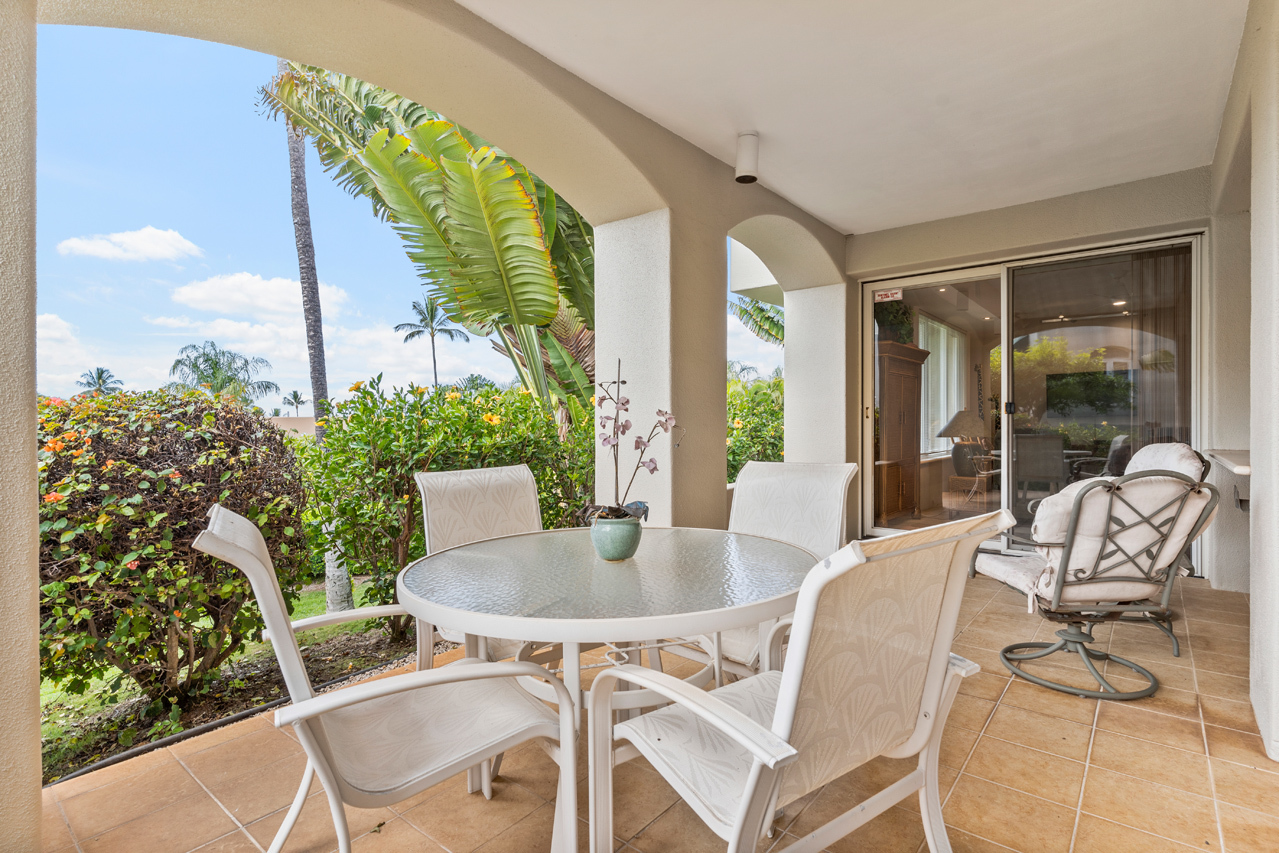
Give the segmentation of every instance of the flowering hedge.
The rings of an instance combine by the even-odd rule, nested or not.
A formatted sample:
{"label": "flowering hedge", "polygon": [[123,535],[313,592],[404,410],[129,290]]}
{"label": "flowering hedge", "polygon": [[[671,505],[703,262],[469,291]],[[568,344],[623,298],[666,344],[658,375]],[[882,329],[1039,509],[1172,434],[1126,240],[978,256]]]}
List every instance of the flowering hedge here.
{"label": "flowering hedge", "polygon": [[747,461],[783,461],[784,435],[783,424],[782,379],[759,380],[749,384],[736,381],[729,383],[727,401],[728,430],[727,435],[728,482],[732,484]]}
{"label": "flowering hedge", "polygon": [[281,433],[256,411],[200,394],[155,391],[41,400],[39,412],[39,459],[42,676],[82,693],[94,678],[107,677],[106,691],[115,694],[128,678],[153,700],[178,708],[189,704],[228,658],[263,625],[243,573],[189,547],[215,501],[256,521],[267,540],[287,600],[291,598],[308,555],[299,520],[306,497],[296,457],[285,445]]}
{"label": "flowering hedge", "polygon": [[[561,441],[555,417],[524,389],[500,390],[492,387],[469,390],[444,385],[434,390],[415,386],[385,390],[379,378],[352,386],[352,398],[335,405],[325,421],[325,445],[302,450],[313,491],[314,542],[341,555],[351,572],[372,577],[366,593],[368,603],[381,604],[395,602],[395,577],[400,569],[425,552],[420,499],[414,478],[416,472],[528,464],[536,480],[545,528],[572,526],[573,516],[592,497],[594,472],[592,422],[582,412]],[[402,636],[408,626],[398,618],[390,622],[393,635]]]}

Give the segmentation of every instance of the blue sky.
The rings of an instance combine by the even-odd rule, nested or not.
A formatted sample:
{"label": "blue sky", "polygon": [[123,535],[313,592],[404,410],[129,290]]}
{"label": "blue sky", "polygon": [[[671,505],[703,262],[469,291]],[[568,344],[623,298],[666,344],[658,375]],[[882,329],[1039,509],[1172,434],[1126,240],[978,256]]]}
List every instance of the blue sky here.
{"label": "blue sky", "polygon": [[[99,365],[110,369],[131,389],[155,388],[168,380],[168,371],[181,346],[210,339],[246,355],[266,357],[273,367],[268,376],[286,393],[296,388],[310,398],[283,123],[261,115],[255,92],[275,71],[275,58],[241,49],[170,36],[83,27],[41,26],[38,47],[38,389],[44,394],[73,395],[78,375]],[[421,340],[405,344],[392,326],[411,319],[409,305],[423,293],[412,265],[390,227],[373,216],[368,205],[337,189],[308,146],[308,187],[325,326],[327,368],[331,392],[338,397],[353,382],[382,372],[392,384],[430,383],[429,345]],[[449,381],[473,372],[508,382],[515,372],[483,339],[466,343],[439,342],[439,379]],[[781,349],[762,344],[729,318],[729,357],[758,365],[765,373],[781,362]],[[274,397],[259,401],[267,410],[280,404]]]}

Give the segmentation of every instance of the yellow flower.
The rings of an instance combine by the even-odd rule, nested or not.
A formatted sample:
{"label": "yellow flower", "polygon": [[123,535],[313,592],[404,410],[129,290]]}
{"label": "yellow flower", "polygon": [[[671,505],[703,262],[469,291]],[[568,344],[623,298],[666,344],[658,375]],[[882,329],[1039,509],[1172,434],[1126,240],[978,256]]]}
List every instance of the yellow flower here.
{"label": "yellow flower", "polygon": [[736,429],[739,429],[743,427],[743,421],[740,419],[735,419],[732,426]]}
{"label": "yellow flower", "polygon": [[590,402],[592,406],[596,404],[596,399],[597,399],[595,395],[592,395],[591,399],[590,397]]}
{"label": "yellow flower", "polygon": [[460,399],[462,395],[459,392],[453,391],[446,393],[446,400],[455,400]]}
{"label": "yellow flower", "polygon": [[523,395],[528,395],[532,393],[531,391],[526,388],[521,387],[518,392]]}
{"label": "yellow flower", "polygon": [[732,441],[732,437],[728,437],[727,439],[726,437],[726,445],[731,445]]}
{"label": "yellow flower", "polygon": [[350,392],[356,392],[360,390],[364,386],[365,382],[363,381],[356,381],[349,389]]}
{"label": "yellow flower", "polygon": [[486,413],[481,417],[485,422],[494,425],[500,424],[502,419],[498,416],[492,413]]}

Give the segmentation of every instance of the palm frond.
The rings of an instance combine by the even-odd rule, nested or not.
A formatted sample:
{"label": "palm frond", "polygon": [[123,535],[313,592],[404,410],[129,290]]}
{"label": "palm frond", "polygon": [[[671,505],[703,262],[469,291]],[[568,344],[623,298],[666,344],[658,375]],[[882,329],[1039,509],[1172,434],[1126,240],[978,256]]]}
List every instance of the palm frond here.
{"label": "palm frond", "polygon": [[746,297],[728,302],[729,313],[736,317],[748,330],[766,342],[782,346],[784,345],[784,312],[783,308]]}

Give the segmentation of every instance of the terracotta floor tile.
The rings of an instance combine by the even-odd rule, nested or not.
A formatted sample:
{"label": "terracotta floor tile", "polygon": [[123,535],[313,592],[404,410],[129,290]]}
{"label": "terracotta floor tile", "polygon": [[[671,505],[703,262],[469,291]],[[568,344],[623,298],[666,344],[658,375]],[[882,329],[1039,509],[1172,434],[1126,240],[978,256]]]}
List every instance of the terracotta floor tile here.
{"label": "terracotta floor tile", "polygon": [[[947,831],[948,837],[952,847],[953,853],[1007,853],[1011,848],[996,844],[985,839],[977,837],[948,826]],[[919,853],[929,853],[926,844]]]}
{"label": "terracotta floor tile", "polygon": [[1188,620],[1209,621],[1219,624],[1246,628],[1250,626],[1250,615],[1246,609],[1242,610],[1235,609],[1225,610],[1197,605],[1184,605],[1180,610]]}
{"label": "terracotta floor tile", "polygon": [[75,842],[65,819],[55,798],[46,791],[43,798],[42,809],[41,836],[42,853],[53,853],[69,847],[74,847]]}
{"label": "terracotta floor tile", "polygon": [[1223,803],[1219,805],[1221,827],[1228,853],[1274,853],[1279,842],[1279,819],[1268,815],[1240,808]]}
{"label": "terracotta floor tile", "polygon": [[180,800],[87,840],[81,839],[80,844],[83,853],[123,853],[188,851],[233,832],[238,828],[213,799],[202,792],[195,796]]}
{"label": "terracotta floor tile", "polygon": [[[638,835],[627,842],[644,853],[721,853],[726,849],[726,842],[713,833],[688,805],[681,800],[665,812]],[[760,849],[766,850],[771,844],[760,844]]]}
{"label": "terracotta floor tile", "polygon": [[996,707],[994,702],[968,695],[957,695],[951,708],[947,721],[947,725],[956,725],[971,731],[980,732]]}
{"label": "terracotta floor tile", "polygon": [[1071,721],[1091,726],[1097,709],[1098,700],[1089,699],[1049,689],[1015,678],[1001,700],[1001,705],[1010,705]]}
{"label": "terracotta floor tile", "polygon": [[1171,643],[1165,636],[1153,630],[1139,637],[1114,637],[1107,652],[1125,658],[1165,665],[1178,665],[1191,668],[1191,655],[1189,646],[1183,641],[1180,648],[1181,656],[1174,656]]}
{"label": "terracotta floor tile", "polygon": [[[1134,707],[1175,716],[1197,722],[1200,718],[1198,696],[1194,692],[1161,685],[1155,694],[1139,699],[1125,701]],[[1145,683],[1134,680],[1114,678],[1111,683],[1118,689],[1131,690],[1140,688]]]}
{"label": "terracotta floor tile", "polygon": [[[613,835],[623,840],[629,840],[681,799],[679,794],[654,770],[638,761],[632,761],[614,767]],[[589,787],[583,783],[578,785],[578,816],[585,819],[589,816]]]}
{"label": "terracotta floor tile", "polygon": [[1235,729],[1254,734],[1260,734],[1251,703],[1224,699],[1213,696],[1201,696],[1200,700],[1205,724]]}
{"label": "terracotta floor tile", "polygon": [[974,696],[991,701],[997,701],[1009,683],[1009,677],[1005,675],[993,675],[982,671],[974,675],[961,680],[959,690],[961,694]]}
{"label": "terracotta floor tile", "polygon": [[494,783],[492,800],[485,800],[481,793],[467,794],[463,788],[451,788],[419,806],[404,813],[404,818],[441,845],[454,853],[468,853],[498,835],[542,805],[545,800],[517,785],[498,781]]}
{"label": "terracotta floor tile", "polygon": [[557,793],[559,778],[559,766],[538,744],[529,744],[506,754],[500,767],[499,778],[521,785],[545,800],[554,799]]}
{"label": "terracotta floor tile", "polygon": [[166,749],[157,749],[128,760],[61,782],[51,785],[49,789],[57,800],[64,800],[165,764],[175,762],[174,756]]}
{"label": "terracotta floor tile", "polygon": [[[553,833],[555,805],[547,802],[535,811],[478,848],[477,853],[528,853],[550,849]],[[588,825],[579,820],[576,850],[580,853],[588,853],[589,849]],[[415,850],[420,848],[403,847],[404,851]],[[435,848],[421,848],[433,851]]]}
{"label": "terracotta floor tile", "polygon": [[1268,757],[1264,750],[1263,742],[1260,736],[1238,730],[1213,726],[1205,726],[1209,755],[1236,763],[1279,773],[1279,764]]}
{"label": "terracotta floor tile", "polygon": [[1186,750],[1202,753],[1204,749],[1203,737],[1200,724],[1196,721],[1159,713],[1139,707],[1130,702],[1106,701],[1099,706],[1098,728]]}
{"label": "terracotta floor tile", "polygon": [[890,808],[860,828],[827,847],[829,853],[863,853],[868,850],[880,853],[915,853],[925,838],[923,824],[920,816],[900,808]]}
{"label": "terracotta floor tile", "polygon": [[207,786],[211,788],[225,781],[259,770],[286,758],[303,754],[299,744],[273,728],[258,730],[207,749],[184,756],[182,760],[194,776]]}
{"label": "terracotta floor tile", "polygon": [[1083,763],[989,737],[982,737],[964,769],[965,773],[1073,808],[1077,805],[1083,784],[1085,767]]}
{"label": "terracotta floor tile", "polygon": [[[296,824],[283,848],[283,853],[330,853],[338,847],[330,809],[326,795],[322,793],[310,797],[306,802]],[[351,836],[354,840],[382,823],[390,823],[396,816],[388,809],[358,809],[347,807],[345,811]],[[286,814],[284,809],[249,825],[245,828],[264,849],[269,847]]]}
{"label": "terracotta floor tile", "polygon": [[1006,610],[997,610],[987,609],[973,618],[968,627],[974,629],[992,632],[1010,637],[1009,642],[1015,642],[1017,638],[1030,637],[1043,619],[1036,614],[1026,614],[1024,608],[1020,608],[1020,613],[1014,614]]}
{"label": "terracotta floor tile", "polygon": [[[209,790],[236,819],[246,825],[291,804],[303,776],[307,762],[306,755],[296,755],[210,786]],[[311,783],[310,795],[319,792],[322,788],[317,778]]]}
{"label": "terracotta floor tile", "polygon": [[955,637],[955,643],[970,646],[981,648],[996,652],[1011,644],[1020,640],[1030,640],[1034,635],[1033,630],[1029,630],[1022,634],[1012,635],[1001,632],[985,629],[966,627]]}
{"label": "terracotta floor tile", "polygon": [[1190,752],[1105,731],[1095,731],[1089,764],[1183,790],[1181,791],[1208,796],[1210,786],[1207,757],[1200,753]]}
{"label": "terracotta floor tile", "polygon": [[1164,838],[1087,814],[1081,814],[1076,832],[1073,853],[1165,853],[1185,853],[1197,849]]}
{"label": "terracotta floor tile", "polygon": [[[1190,664],[1189,653],[1182,658],[1170,658],[1164,662],[1146,657],[1119,655],[1151,672],[1157,679],[1161,689],[1170,688],[1190,692],[1196,692],[1195,670]],[[1104,673],[1107,677],[1116,676],[1144,682],[1144,678],[1135,673],[1131,669],[1111,660],[1105,665]]]}
{"label": "terracotta floor tile", "polygon": [[[939,780],[940,798],[944,804],[959,776],[959,771],[951,767],[939,766]],[[898,807],[920,815],[919,793],[913,793],[898,803]]]}
{"label": "terracotta floor tile", "polygon": [[273,712],[267,712],[221,727],[202,735],[181,741],[167,748],[173,755],[182,758],[264,729],[274,729],[273,720]]}
{"label": "terracotta floor tile", "polygon": [[1205,651],[1193,653],[1195,668],[1243,678],[1249,677],[1249,658],[1226,655]]}
{"label": "terracotta floor tile", "polygon": [[1246,678],[1221,674],[1202,669],[1196,669],[1196,676],[1197,691],[1202,695],[1209,695],[1239,701],[1250,701],[1250,680]]}
{"label": "terracotta floor tile", "polygon": [[390,808],[397,813],[402,814],[447,790],[454,789],[464,792],[466,783],[466,773],[459,773],[399,803],[393,804]]}
{"label": "terracotta floor tile", "polygon": [[979,665],[982,673],[1007,678],[1010,674],[999,658],[997,650],[991,650],[955,642],[952,646],[952,652]]}
{"label": "terracotta floor tile", "polygon": [[1244,626],[1225,624],[1219,622],[1194,619],[1185,620],[1188,633],[1193,639],[1197,639],[1209,637],[1221,639],[1242,641],[1246,643],[1249,639],[1249,629]]}
{"label": "terracotta floor tile", "polygon": [[1194,795],[1094,766],[1088,771],[1082,803],[1083,812],[1168,838],[1202,850],[1218,851],[1220,847],[1213,801],[1206,796]]}
{"label": "terracotta floor tile", "polygon": [[1000,704],[984,734],[1080,761],[1086,758],[1091,735],[1091,728],[1067,720],[1011,706]]}
{"label": "terracotta floor tile", "polygon": [[61,803],[68,822],[78,838],[89,838],[181,800],[198,794],[203,795],[201,787],[178,762],[167,762],[152,769],[65,800]]}
{"label": "terracotta floor tile", "polygon": [[978,733],[956,725],[948,724],[943,733],[938,763],[958,770],[962,768],[978,738]]}
{"label": "terracotta floor tile", "polygon": [[1279,817],[1279,774],[1215,758],[1211,759],[1214,787],[1217,798],[1228,803]]}
{"label": "terracotta floor tile", "polygon": [[[963,773],[943,809],[947,824],[964,831],[1026,853],[1066,853],[1069,849],[1076,811]],[[1014,816],[1034,816],[1033,820],[1017,820]]]}
{"label": "terracotta floor tile", "polygon": [[238,830],[197,848],[193,853],[260,853],[260,847],[242,830]]}
{"label": "terracotta floor tile", "polygon": [[[441,847],[403,819],[393,819],[354,840],[352,846],[353,853],[448,853]],[[529,846],[529,850],[545,848],[549,849],[549,834],[545,845]]]}
{"label": "terracotta floor tile", "polygon": [[1192,642],[1195,653],[1209,653],[1248,658],[1249,654],[1249,644],[1247,639],[1225,638],[1206,636],[1199,636]]}

